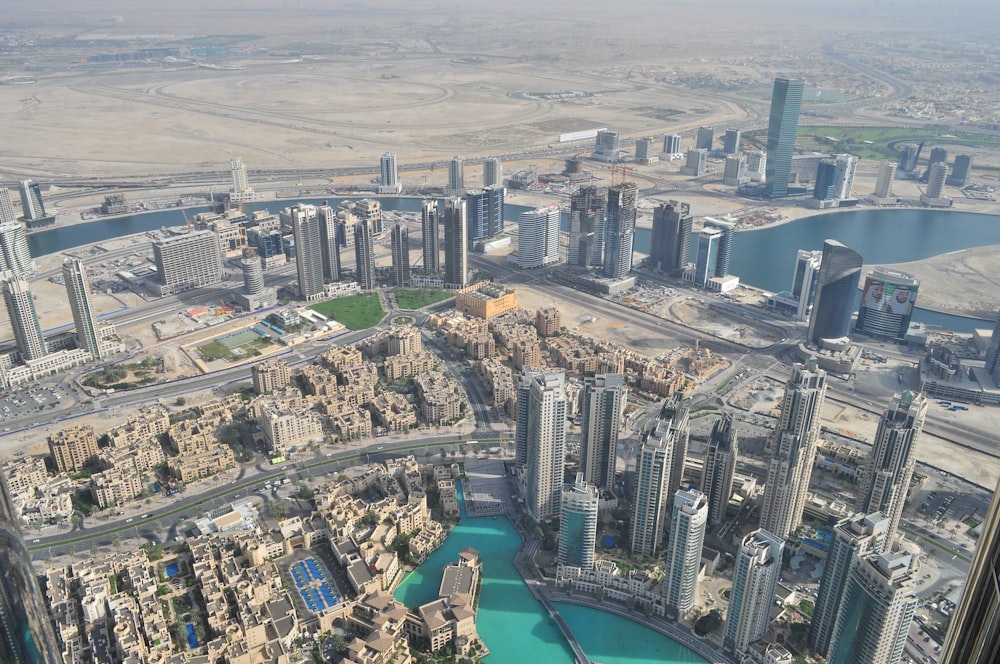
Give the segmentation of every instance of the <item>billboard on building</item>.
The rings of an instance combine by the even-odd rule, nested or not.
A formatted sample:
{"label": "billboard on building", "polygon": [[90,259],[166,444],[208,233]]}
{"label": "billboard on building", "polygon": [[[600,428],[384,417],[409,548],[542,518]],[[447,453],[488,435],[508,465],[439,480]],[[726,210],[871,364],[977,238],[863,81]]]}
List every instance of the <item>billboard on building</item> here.
{"label": "billboard on building", "polygon": [[914,279],[907,283],[899,283],[869,275],[866,279],[862,292],[856,328],[861,332],[876,336],[900,339],[904,338],[910,321],[917,294],[919,284]]}

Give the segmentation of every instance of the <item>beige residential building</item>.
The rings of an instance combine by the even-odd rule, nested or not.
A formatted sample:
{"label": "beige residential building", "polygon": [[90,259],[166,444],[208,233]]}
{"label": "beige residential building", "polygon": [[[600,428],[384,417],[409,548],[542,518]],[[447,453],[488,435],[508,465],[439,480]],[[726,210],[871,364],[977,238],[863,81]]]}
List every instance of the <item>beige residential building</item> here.
{"label": "beige residential building", "polygon": [[256,364],[251,367],[251,373],[254,392],[259,395],[273,392],[288,385],[291,377],[290,369],[285,361],[279,358],[273,358]]}
{"label": "beige residential building", "polygon": [[127,446],[160,436],[168,431],[170,425],[168,412],[164,407],[156,406],[147,411],[136,415],[130,418],[123,424],[108,431],[107,436],[112,447],[118,447]]}
{"label": "beige residential building", "polygon": [[508,289],[502,286],[487,282],[482,282],[459,290],[456,294],[456,309],[464,314],[488,320],[492,318],[517,308],[518,303],[516,290]]}
{"label": "beige residential building", "polygon": [[93,475],[90,479],[90,485],[91,493],[95,501],[102,509],[112,506],[122,506],[132,501],[143,492],[143,483],[141,477],[133,468],[125,467],[115,467]]}
{"label": "beige residential building", "polygon": [[323,439],[323,421],[316,412],[303,408],[280,408],[277,403],[269,406],[258,410],[258,421],[261,427],[268,446],[271,451],[282,456],[293,446],[304,444],[315,439]]}
{"label": "beige residential building", "polygon": [[431,370],[437,362],[436,357],[427,352],[422,351],[411,354],[403,354],[386,357],[382,365],[383,371],[388,380],[395,380],[412,376]]}
{"label": "beige residential building", "polygon": [[317,396],[330,396],[337,393],[338,389],[338,381],[336,375],[324,367],[319,365],[304,365],[301,370],[301,375],[304,388],[307,394]]}
{"label": "beige residential building", "polygon": [[384,392],[376,397],[369,405],[373,418],[378,425],[390,431],[405,431],[417,425],[416,410],[403,394],[392,392]]}
{"label": "beige residential building", "polygon": [[536,313],[535,327],[539,336],[543,338],[549,337],[557,334],[561,328],[561,315],[559,310],[554,307],[547,307],[538,310]]}
{"label": "beige residential building", "polygon": [[71,427],[54,432],[48,438],[49,449],[55,463],[56,469],[60,472],[76,472],[82,469],[98,452],[97,439],[92,426],[87,425]]}
{"label": "beige residential building", "polygon": [[536,340],[521,339],[512,343],[510,347],[511,351],[511,361],[516,369],[543,367],[542,362],[541,350]]}
{"label": "beige residential building", "polygon": [[44,457],[24,456],[4,463],[2,469],[6,483],[8,496],[12,500],[21,495],[33,495],[36,487],[46,484],[48,479]]}
{"label": "beige residential building", "polygon": [[494,337],[491,333],[485,332],[469,337],[466,342],[465,347],[466,354],[469,359],[478,360],[482,360],[496,356],[496,349]]}
{"label": "beige residential building", "polygon": [[421,411],[423,420],[431,424],[443,424],[452,422],[460,417],[462,399],[457,392],[457,388],[441,373],[435,370],[416,376],[415,381],[421,404]]}
{"label": "beige residential building", "polygon": [[360,367],[364,362],[361,351],[355,347],[344,346],[333,348],[325,352],[321,357],[321,362],[333,372],[339,374],[345,370]]}

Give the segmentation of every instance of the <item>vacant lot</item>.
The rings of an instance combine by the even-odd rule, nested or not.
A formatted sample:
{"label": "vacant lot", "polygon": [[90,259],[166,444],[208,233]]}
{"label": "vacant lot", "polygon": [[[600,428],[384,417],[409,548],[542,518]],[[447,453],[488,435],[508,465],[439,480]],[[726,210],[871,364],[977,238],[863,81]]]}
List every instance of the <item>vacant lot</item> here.
{"label": "vacant lot", "polygon": [[370,295],[354,295],[318,303],[309,307],[323,315],[334,319],[353,331],[374,327],[385,315],[377,294]]}

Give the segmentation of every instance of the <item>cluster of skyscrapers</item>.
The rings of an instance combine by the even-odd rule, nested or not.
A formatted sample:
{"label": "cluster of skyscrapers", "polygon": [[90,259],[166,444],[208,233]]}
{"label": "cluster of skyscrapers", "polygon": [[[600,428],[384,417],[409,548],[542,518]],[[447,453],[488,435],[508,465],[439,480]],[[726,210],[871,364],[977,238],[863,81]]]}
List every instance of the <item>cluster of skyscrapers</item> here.
{"label": "cluster of skyscrapers", "polygon": [[638,195],[638,186],[632,181],[613,185],[606,190],[591,186],[582,186],[570,196],[570,214],[569,265],[583,268],[600,267],[602,276],[612,279],[620,279],[631,273],[634,235],[636,226]]}

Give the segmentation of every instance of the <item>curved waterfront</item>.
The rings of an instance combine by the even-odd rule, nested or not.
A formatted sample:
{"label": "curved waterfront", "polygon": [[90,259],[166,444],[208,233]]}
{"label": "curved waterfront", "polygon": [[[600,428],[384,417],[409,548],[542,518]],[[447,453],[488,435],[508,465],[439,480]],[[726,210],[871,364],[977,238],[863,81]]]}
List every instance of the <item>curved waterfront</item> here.
{"label": "curved waterfront", "polygon": [[[469,546],[479,550],[483,565],[483,576],[477,621],[478,632],[491,652],[485,661],[498,663],[538,661],[548,664],[573,663],[573,653],[555,624],[540,603],[534,599],[512,562],[523,542],[508,518],[466,517],[464,499],[458,491],[462,520],[451,532],[444,544],[421,565],[407,576],[395,592],[395,598],[412,608],[436,599],[443,566],[456,560],[459,552]],[[644,626],[598,610],[559,604],[559,610],[590,659],[610,664],[649,661],[683,664],[703,664],[704,660],[677,643]],[[606,657],[601,654],[617,651],[622,658]],[[630,639],[626,658],[622,638]],[[572,619],[563,614],[563,607],[570,607]]]}
{"label": "curved waterfront", "polygon": [[[1000,216],[974,213],[920,209],[868,209],[854,211],[818,214],[783,224],[735,234],[730,269],[746,283],[775,293],[790,287],[792,271],[797,250],[820,250],[827,238],[843,242],[860,253],[867,264],[888,264],[912,261],[967,248],[1000,244]],[[150,213],[91,221],[86,223],[35,232],[27,236],[31,255],[37,257],[82,245],[186,223],[180,209],[169,209]],[[914,312],[914,320],[965,332],[983,324],[981,320],[918,309]],[[245,205],[248,212],[267,208],[273,212],[296,202],[336,205],[346,197],[320,197],[299,199],[259,201]],[[390,197],[380,199],[384,209],[416,212],[420,210],[421,198]],[[635,235],[634,250],[648,255],[651,236],[650,228],[638,228]],[[511,220],[531,207],[508,204],[506,217]],[[186,212],[191,216],[208,208],[198,207]],[[563,230],[568,230],[568,218],[563,214]]]}

